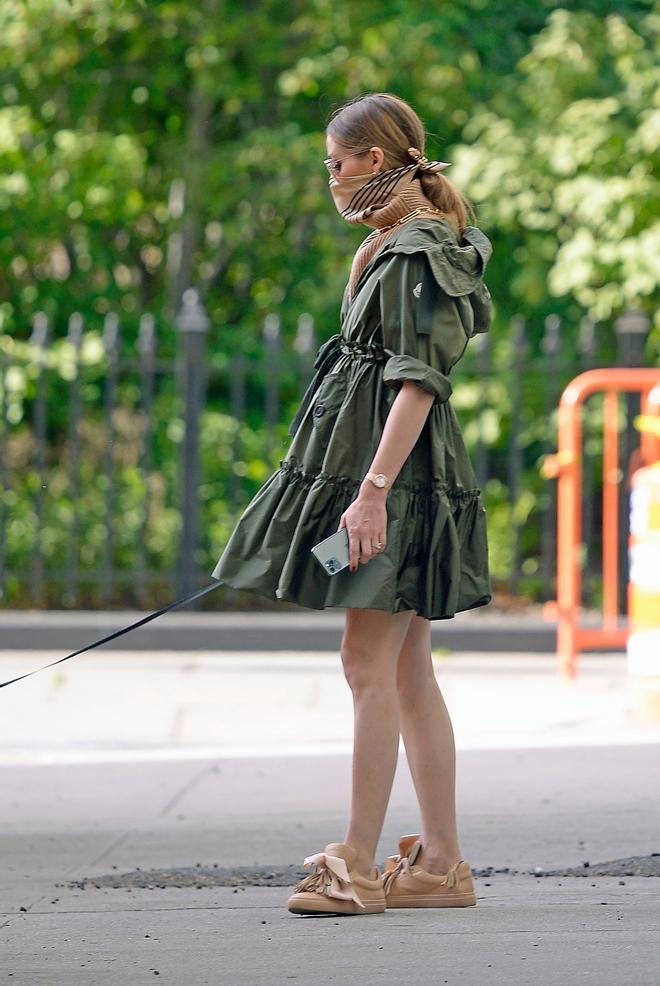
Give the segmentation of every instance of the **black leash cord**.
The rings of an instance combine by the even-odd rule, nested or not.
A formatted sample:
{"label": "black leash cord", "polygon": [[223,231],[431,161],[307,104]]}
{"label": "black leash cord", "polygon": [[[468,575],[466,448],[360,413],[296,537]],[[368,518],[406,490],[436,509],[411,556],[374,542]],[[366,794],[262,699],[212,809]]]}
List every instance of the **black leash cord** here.
{"label": "black leash cord", "polygon": [[18,682],[47,669],[53,667],[94,648],[119,637],[151,621],[168,612],[184,605],[205,595],[222,584],[222,580],[214,580],[213,582],[201,589],[194,592],[183,598],[179,599],[131,624],[85,646],[76,651],[38,669],[0,683],[0,689]]}

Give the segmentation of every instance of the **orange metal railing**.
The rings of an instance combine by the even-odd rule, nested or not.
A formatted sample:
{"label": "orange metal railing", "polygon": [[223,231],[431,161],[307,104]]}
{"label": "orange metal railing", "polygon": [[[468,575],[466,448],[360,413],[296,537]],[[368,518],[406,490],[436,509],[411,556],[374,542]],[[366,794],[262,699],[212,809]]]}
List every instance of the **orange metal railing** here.
{"label": "orange metal railing", "polygon": [[[541,473],[547,478],[558,477],[557,512],[557,601],[547,605],[546,611],[558,619],[557,650],[561,671],[571,678],[577,674],[577,656],[580,651],[612,646],[625,648],[628,632],[627,624],[619,619],[618,608],[619,497],[624,477],[620,466],[619,445],[619,395],[624,392],[640,393],[642,415],[660,415],[660,370],[641,368],[605,368],[586,371],[573,379],[563,392],[559,405],[558,452],[545,458]],[[602,559],[603,597],[602,625],[586,627],[580,624],[582,568],[582,433],[581,410],[587,397],[598,392],[604,392],[603,417],[603,553]],[[660,438],[650,431],[642,434],[639,452],[635,459],[635,468],[660,459]]]}

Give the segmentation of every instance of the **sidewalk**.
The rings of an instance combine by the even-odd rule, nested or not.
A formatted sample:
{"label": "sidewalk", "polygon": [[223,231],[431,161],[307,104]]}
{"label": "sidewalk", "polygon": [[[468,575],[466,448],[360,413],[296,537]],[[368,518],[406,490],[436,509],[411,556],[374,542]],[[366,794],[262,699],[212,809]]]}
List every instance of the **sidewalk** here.
{"label": "sidewalk", "polygon": [[[25,680],[0,693],[0,763],[51,763],[290,755],[351,752],[353,720],[352,705],[337,654],[299,653],[112,652],[98,650]],[[568,680],[559,675],[554,655],[435,654],[435,667],[452,717],[458,749],[522,748],[643,743],[660,740],[660,726],[639,725],[627,716],[625,655],[582,655],[576,680]],[[50,653],[0,653],[0,672],[2,679],[26,672],[52,660]]]}
{"label": "sidewalk", "polygon": [[[345,620],[343,610],[317,612],[293,608],[275,612],[202,612],[183,609],[169,613],[111,643],[113,649],[124,651],[148,650],[277,651],[338,651]],[[453,620],[431,622],[432,645],[456,651],[554,652],[556,641],[556,623],[542,619],[540,605],[519,613],[505,612],[492,606],[458,614]],[[0,610],[0,647],[7,650],[58,650],[63,655],[93,642],[139,620],[148,613],[142,611]]]}
{"label": "sidewalk", "polygon": [[[0,981],[28,986],[125,986],[157,981],[184,986],[261,986],[400,983],[463,986],[560,986],[577,981],[593,986],[659,986],[660,879],[625,875],[636,868],[660,874],[660,772],[658,750],[660,727],[636,725],[626,714],[624,655],[593,655],[583,658],[575,682],[558,677],[554,658],[537,655],[457,654],[438,657],[436,671],[454,722],[458,753],[457,798],[462,850],[475,871],[478,907],[451,911],[396,911],[363,919],[295,919],[284,908],[289,884],[303,857],[342,835],[350,792],[351,703],[336,656],[305,654],[104,653],[80,658],[0,692],[0,873]],[[398,834],[418,830],[412,785],[402,757],[378,858],[395,850]],[[1,676],[27,670],[52,654],[0,654]]]}

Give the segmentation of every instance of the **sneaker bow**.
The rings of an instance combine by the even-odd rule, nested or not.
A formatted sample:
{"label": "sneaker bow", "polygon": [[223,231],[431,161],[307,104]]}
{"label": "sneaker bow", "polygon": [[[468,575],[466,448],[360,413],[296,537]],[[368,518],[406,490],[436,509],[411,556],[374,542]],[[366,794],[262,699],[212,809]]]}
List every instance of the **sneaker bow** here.
{"label": "sneaker bow", "polygon": [[316,865],[316,871],[305,878],[295,887],[295,892],[312,891],[333,898],[344,900],[352,900],[361,908],[365,907],[353,886],[346,862],[342,857],[335,856],[323,852],[307,857],[304,861],[305,868]]}
{"label": "sneaker bow", "polygon": [[[396,855],[387,857],[384,875],[384,890],[386,897],[395,881],[400,875],[412,872],[412,867],[421,849],[421,842],[416,842],[406,856]],[[441,881],[441,885],[446,885],[449,890],[459,883],[459,879],[457,871],[462,860],[452,865]]]}

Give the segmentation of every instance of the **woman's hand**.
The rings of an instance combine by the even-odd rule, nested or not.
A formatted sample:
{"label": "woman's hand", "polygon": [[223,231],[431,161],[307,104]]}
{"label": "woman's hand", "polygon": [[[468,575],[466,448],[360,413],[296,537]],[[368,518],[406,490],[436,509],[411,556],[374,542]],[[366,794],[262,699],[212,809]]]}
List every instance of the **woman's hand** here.
{"label": "woman's hand", "polygon": [[[393,483],[420,435],[434,400],[434,395],[426,391],[411,380],[404,380],[388,414],[378,448],[369,468],[369,472],[385,474]],[[349,540],[349,563],[352,571],[356,571],[358,562],[365,564],[385,548],[387,516],[386,506],[387,489],[375,487],[369,480],[364,479],[356,499],[341,516],[339,527],[347,527]]]}
{"label": "woman's hand", "polygon": [[375,556],[383,551],[386,545],[387,512],[385,504],[387,491],[378,489],[366,479],[363,484],[357,497],[343,513],[340,520],[339,529],[345,526],[348,530],[349,544],[349,563],[351,571],[356,571],[358,563],[365,564]]}

